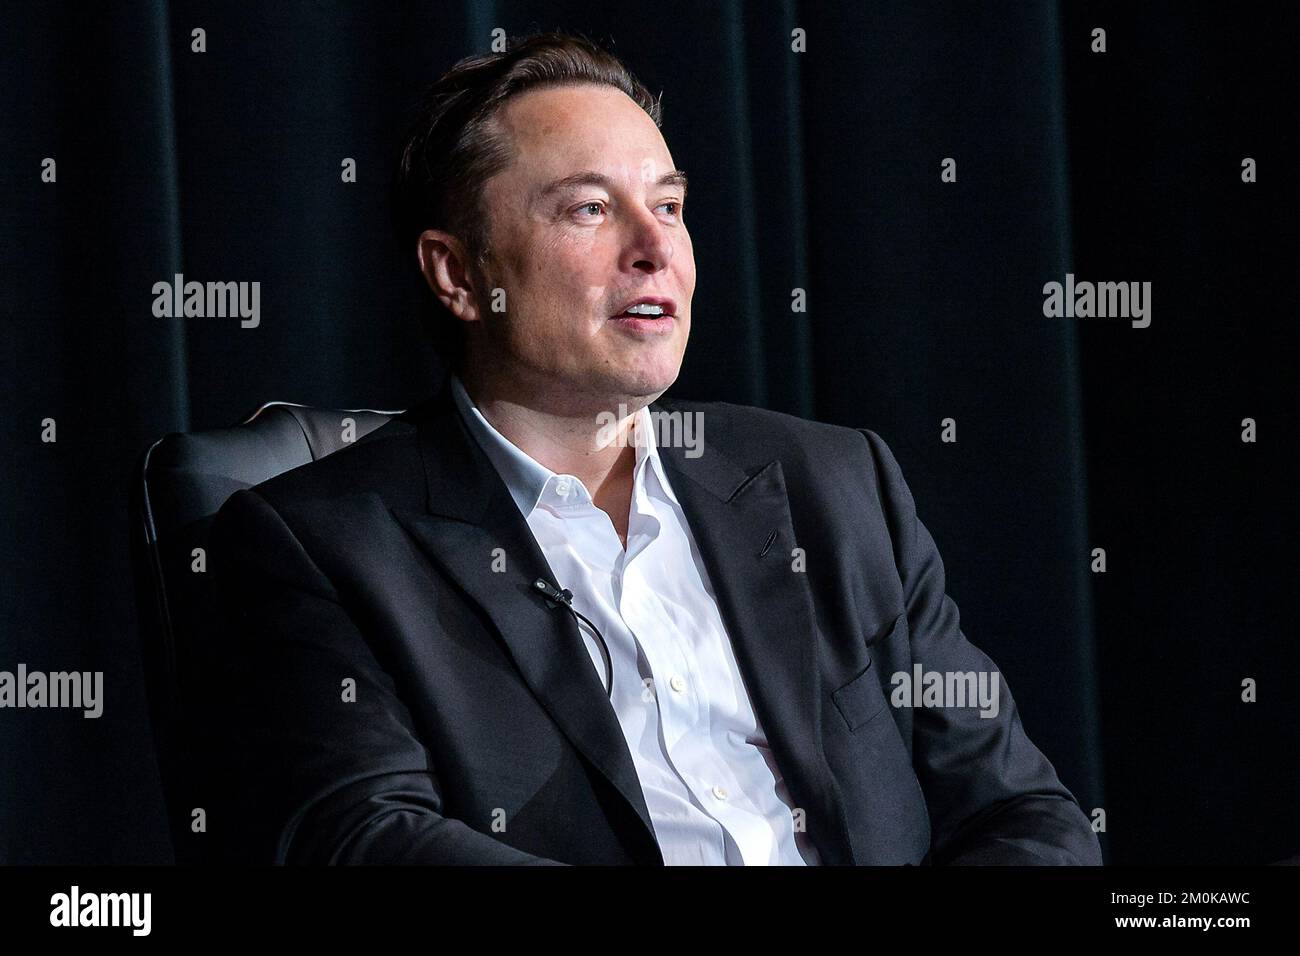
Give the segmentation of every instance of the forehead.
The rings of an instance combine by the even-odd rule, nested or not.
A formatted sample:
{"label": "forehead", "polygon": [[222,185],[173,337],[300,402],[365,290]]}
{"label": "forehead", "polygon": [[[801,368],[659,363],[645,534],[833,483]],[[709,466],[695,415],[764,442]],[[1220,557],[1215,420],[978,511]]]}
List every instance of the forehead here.
{"label": "forehead", "polygon": [[673,162],[664,139],[652,119],[630,97],[614,87],[590,84],[531,90],[508,101],[496,116],[502,132],[513,142],[514,158],[501,175],[517,187],[534,188],[579,169],[595,169],[615,178],[644,179],[653,172],[653,178],[673,168]]}

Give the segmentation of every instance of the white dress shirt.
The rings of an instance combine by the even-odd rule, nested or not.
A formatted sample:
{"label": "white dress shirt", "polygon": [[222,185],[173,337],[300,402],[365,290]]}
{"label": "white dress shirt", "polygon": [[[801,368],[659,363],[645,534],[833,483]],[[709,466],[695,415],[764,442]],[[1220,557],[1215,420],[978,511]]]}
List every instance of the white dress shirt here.
{"label": "white dress shirt", "polygon": [[[573,607],[600,628],[614,666],[612,705],[632,756],[662,855],[667,865],[801,865],[821,862],[803,827],[796,830],[791,799],[750,702],[706,572],[684,514],[662,467],[648,407],[637,412],[633,433],[636,458],[626,551],[609,516],[595,505],[583,483],[575,476],[551,472],[500,434],[475,406],[458,377],[451,375],[452,391],[467,426],[504,480],[554,574],[554,584],[573,592]],[[580,619],[577,624],[602,685],[606,678],[605,663],[597,639]]]}

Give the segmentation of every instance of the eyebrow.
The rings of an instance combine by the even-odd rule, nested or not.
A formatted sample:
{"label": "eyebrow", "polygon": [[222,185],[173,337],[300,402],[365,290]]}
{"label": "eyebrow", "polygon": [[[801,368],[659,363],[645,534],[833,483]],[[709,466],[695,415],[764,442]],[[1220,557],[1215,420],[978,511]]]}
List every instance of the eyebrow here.
{"label": "eyebrow", "polygon": [[[544,198],[557,193],[584,186],[596,186],[612,190],[614,182],[609,176],[590,170],[584,170],[550,182],[538,192],[538,198]],[[679,170],[673,170],[663,175],[653,185],[657,187],[676,186],[680,188],[684,196],[687,189],[687,175]]]}

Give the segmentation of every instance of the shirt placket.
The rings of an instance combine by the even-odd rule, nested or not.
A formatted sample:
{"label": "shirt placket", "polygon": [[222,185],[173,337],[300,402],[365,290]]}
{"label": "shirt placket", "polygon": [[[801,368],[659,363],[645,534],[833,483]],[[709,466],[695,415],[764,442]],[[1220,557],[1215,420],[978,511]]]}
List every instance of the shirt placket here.
{"label": "shirt placket", "polygon": [[[761,816],[745,809],[734,775],[725,765],[721,754],[707,737],[710,701],[700,679],[703,671],[693,649],[686,643],[639,570],[647,566],[643,559],[633,570],[631,557],[625,564],[624,581],[632,585],[620,597],[620,611],[632,632],[649,627],[664,639],[654,641],[650,649],[642,642],[654,676],[665,759],[695,799],[697,807],[731,836],[747,865],[769,862],[772,834]],[[720,855],[735,863],[733,852],[720,832]],[[640,501],[649,513],[653,507],[648,501]]]}

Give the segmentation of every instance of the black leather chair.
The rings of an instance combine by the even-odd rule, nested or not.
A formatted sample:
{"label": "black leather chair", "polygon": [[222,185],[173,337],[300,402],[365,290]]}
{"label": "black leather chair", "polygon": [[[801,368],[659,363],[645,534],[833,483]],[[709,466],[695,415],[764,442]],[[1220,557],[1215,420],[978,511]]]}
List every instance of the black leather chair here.
{"label": "black leather chair", "polygon": [[[222,690],[207,683],[208,663],[222,652],[206,559],[207,535],[214,515],[231,494],[332,453],[370,434],[400,412],[368,410],[327,410],[275,401],[264,405],[237,426],[162,437],[143,454],[132,493],[132,551],[149,710],[177,863],[228,861],[238,841],[210,811],[225,783],[211,761],[213,728],[221,722],[207,719],[219,708]],[[206,831],[194,832],[195,810],[204,810]]]}

